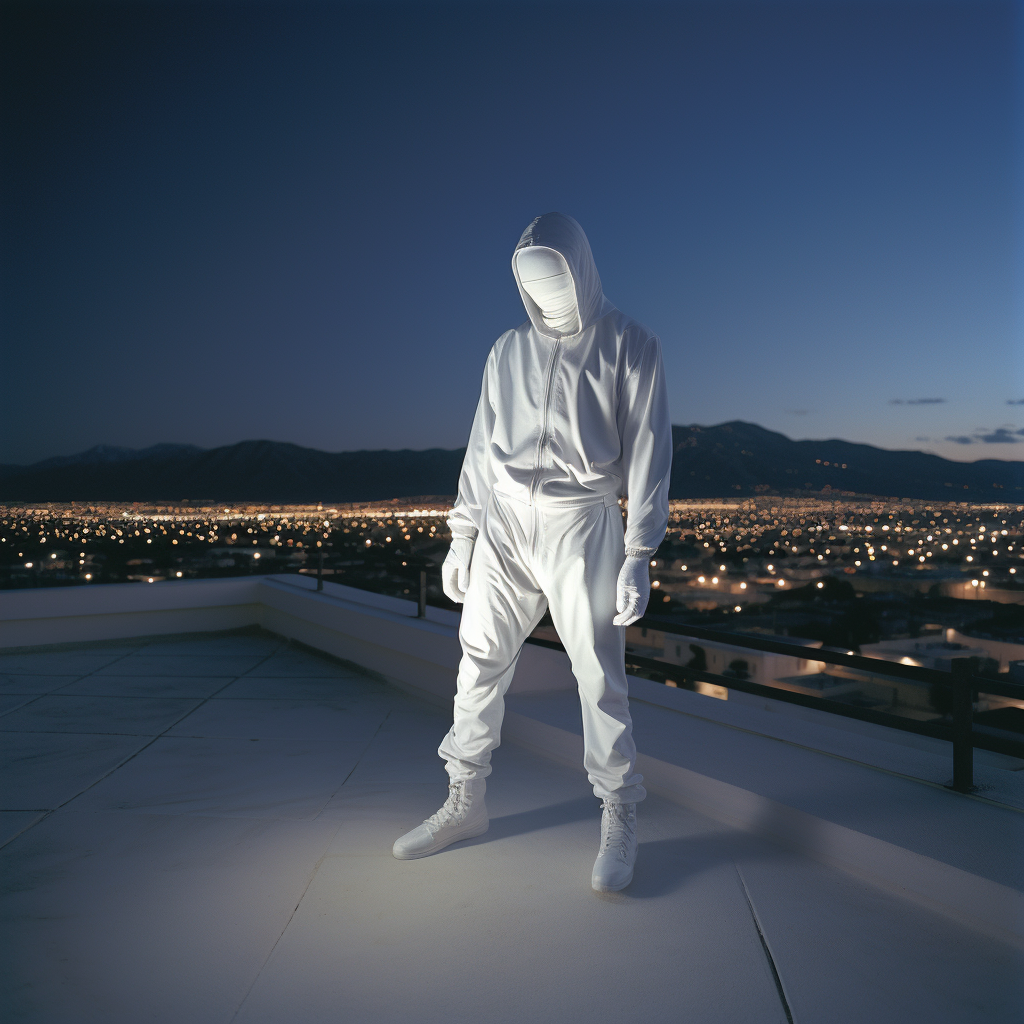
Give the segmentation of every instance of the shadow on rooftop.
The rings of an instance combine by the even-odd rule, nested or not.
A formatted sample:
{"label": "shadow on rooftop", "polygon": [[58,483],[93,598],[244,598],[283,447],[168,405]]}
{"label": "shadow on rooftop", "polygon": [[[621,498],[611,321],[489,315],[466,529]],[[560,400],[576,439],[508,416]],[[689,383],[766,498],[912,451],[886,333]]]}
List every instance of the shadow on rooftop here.
{"label": "shadow on rooftop", "polygon": [[602,894],[637,900],[658,899],[685,889],[699,876],[724,864],[735,864],[738,859],[778,860],[787,856],[784,851],[738,831],[725,831],[712,834],[668,838],[640,843],[635,876],[629,888],[620,894]]}
{"label": "shadow on rooftop", "polygon": [[567,823],[594,819],[595,801],[591,798],[579,798],[491,819],[490,827],[487,833],[466,845],[478,845],[486,842],[563,826]]}
{"label": "shadow on rooftop", "polygon": [[[788,856],[784,850],[739,830],[725,830],[711,834],[681,836],[644,841],[641,804],[640,839],[636,874],[628,890],[621,893],[597,894],[603,897],[624,900],[640,900],[657,899],[683,890],[698,876],[723,864],[735,863],[738,858],[768,861]],[[538,808],[492,818],[488,832],[481,836],[458,844],[462,848],[470,848],[534,832],[557,828],[576,822],[594,822],[596,832],[595,799],[589,797],[563,801]]]}

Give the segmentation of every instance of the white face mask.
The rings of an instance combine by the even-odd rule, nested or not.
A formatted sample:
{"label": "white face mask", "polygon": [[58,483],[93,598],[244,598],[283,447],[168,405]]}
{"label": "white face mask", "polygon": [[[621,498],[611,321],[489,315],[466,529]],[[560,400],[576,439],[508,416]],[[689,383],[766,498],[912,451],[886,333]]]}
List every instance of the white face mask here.
{"label": "white face mask", "polygon": [[523,289],[540,310],[544,325],[563,334],[575,334],[580,327],[574,282],[564,257],[556,251],[542,246],[532,246],[521,250],[516,255],[517,272]]}

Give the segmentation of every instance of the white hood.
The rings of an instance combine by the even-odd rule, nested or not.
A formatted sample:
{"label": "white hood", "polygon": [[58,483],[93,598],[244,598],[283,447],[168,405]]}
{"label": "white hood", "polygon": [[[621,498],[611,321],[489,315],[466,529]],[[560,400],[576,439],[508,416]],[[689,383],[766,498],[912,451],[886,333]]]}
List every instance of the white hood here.
{"label": "white hood", "polygon": [[536,217],[524,231],[513,253],[512,268],[523,303],[535,329],[546,337],[559,338],[569,335],[546,325],[543,312],[524,287],[520,278],[517,256],[524,249],[537,246],[553,250],[565,260],[573,281],[580,324],[575,333],[581,333],[614,308],[604,297],[601,283],[589,242],[581,226],[570,216],[554,212]]}

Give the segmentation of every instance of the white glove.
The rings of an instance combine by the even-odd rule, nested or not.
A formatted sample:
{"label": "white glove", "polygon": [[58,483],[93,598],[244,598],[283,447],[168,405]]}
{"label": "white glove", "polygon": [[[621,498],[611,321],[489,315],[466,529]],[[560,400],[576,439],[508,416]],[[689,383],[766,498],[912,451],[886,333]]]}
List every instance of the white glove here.
{"label": "white glove", "polygon": [[629,625],[642,617],[646,610],[650,596],[649,557],[645,555],[641,557],[627,556],[620,571],[617,582],[616,607],[619,614],[612,619],[614,625]]}
{"label": "white glove", "polygon": [[443,592],[455,603],[464,603],[469,583],[469,570],[475,541],[465,538],[455,538],[452,542],[449,552],[444,561],[441,572]]}

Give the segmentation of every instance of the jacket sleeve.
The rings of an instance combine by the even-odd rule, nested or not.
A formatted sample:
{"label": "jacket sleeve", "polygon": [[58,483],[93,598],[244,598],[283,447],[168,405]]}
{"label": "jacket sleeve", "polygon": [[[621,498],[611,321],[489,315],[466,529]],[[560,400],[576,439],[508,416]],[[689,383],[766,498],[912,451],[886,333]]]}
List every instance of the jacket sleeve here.
{"label": "jacket sleeve", "polygon": [[647,340],[633,368],[628,372],[619,405],[618,420],[628,511],[625,544],[627,555],[640,556],[653,553],[664,538],[668,521],[668,497],[672,457],[672,437],[667,390],[659,338],[652,336]]}
{"label": "jacket sleeve", "polygon": [[488,357],[484,372],[481,390],[460,475],[457,499],[448,516],[448,524],[451,531],[453,545],[458,541],[473,543],[482,526],[484,513],[495,479],[491,465],[490,446],[495,420],[493,397],[496,393],[496,344]]}

